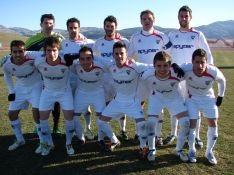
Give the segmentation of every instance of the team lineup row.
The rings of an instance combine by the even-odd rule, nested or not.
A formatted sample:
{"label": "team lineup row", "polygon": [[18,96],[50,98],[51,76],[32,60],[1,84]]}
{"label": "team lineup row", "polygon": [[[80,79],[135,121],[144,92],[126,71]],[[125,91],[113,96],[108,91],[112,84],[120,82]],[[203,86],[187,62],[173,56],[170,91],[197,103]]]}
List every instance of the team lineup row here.
{"label": "team lineup row", "polygon": [[[61,42],[62,51],[59,55],[60,44],[59,35],[53,32],[54,17],[50,14],[43,15],[41,19],[42,32],[26,41],[26,47],[22,41],[11,41],[11,56],[6,57],[2,63],[5,77],[9,91],[9,117],[17,140],[8,150],[14,150],[25,143],[22,134],[18,117],[20,109],[27,109],[26,101],[32,103],[34,118],[41,144],[35,151],[47,156],[54,147],[48,122],[49,115],[55,102],[59,102],[64,113],[66,130],[66,147],[68,155],[75,154],[71,142],[74,130],[79,139],[84,140],[83,130],[79,118],[81,114],[87,114],[88,105],[93,105],[98,121],[98,140],[102,148],[113,150],[120,143],[110,127],[109,122],[112,118],[121,118],[125,115],[135,118],[137,135],[139,136],[141,157],[146,158],[150,161],[154,161],[156,153],[155,138],[161,138],[162,109],[167,108],[170,112],[172,123],[172,135],[177,137],[176,150],[182,161],[196,162],[195,137],[199,138],[196,128],[197,119],[201,110],[208,117],[208,132],[206,156],[211,164],[218,163],[212,151],[218,135],[217,126],[218,111],[217,107],[221,104],[225,89],[225,79],[223,75],[215,66],[209,65],[214,62],[204,36],[201,32],[196,31],[189,26],[192,15],[191,8],[184,6],[179,10],[178,17],[181,27],[179,31],[166,35],[154,29],[154,14],[149,10],[143,11],[140,17],[142,26],[142,30],[131,37],[130,42],[116,33],[117,21],[113,16],[108,16],[104,22],[105,36],[94,43],[79,33],[79,22],[76,18],[72,18],[67,21],[67,26],[70,38]],[[149,98],[148,117],[146,122],[139,102]],[[219,90],[218,97],[216,102],[212,87],[212,83],[217,80],[219,84]],[[189,155],[185,155],[182,149],[187,136],[189,141]],[[44,44],[44,54],[24,51],[26,50],[40,50]],[[111,140],[111,144],[107,146],[102,140],[107,135]],[[184,78],[178,77],[174,71],[184,72]],[[17,81],[14,87],[11,76],[16,75]],[[172,63],[181,64],[181,69],[174,64],[174,69],[170,69]],[[177,119],[179,121],[180,129],[177,136]],[[137,58],[137,62],[127,59],[132,57]],[[79,61],[73,60],[79,52]],[[106,108],[105,101],[111,101]],[[74,101],[70,85],[73,89]],[[40,90],[43,82],[43,91]],[[180,82],[185,79],[185,84]],[[73,116],[73,104],[75,108]],[[121,129],[125,131],[124,125]],[[193,64],[183,64],[188,62]],[[85,127],[89,130],[89,126]]]}

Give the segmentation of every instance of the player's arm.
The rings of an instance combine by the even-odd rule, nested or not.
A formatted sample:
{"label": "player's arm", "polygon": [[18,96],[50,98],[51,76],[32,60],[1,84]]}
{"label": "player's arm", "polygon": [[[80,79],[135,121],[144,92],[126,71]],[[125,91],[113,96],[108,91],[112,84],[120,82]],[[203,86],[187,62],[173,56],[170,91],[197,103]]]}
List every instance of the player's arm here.
{"label": "player's arm", "polygon": [[134,36],[132,36],[129,43],[128,53],[128,57],[133,59],[137,60],[137,56],[136,51],[134,44]]}
{"label": "player's arm", "polygon": [[8,90],[9,94],[8,97],[8,101],[14,101],[15,99],[15,89],[11,73],[9,72],[5,66],[3,66],[4,79],[7,85]]}
{"label": "player's arm", "polygon": [[220,106],[222,102],[225,92],[226,88],[226,80],[222,72],[217,68],[217,73],[216,80],[218,83],[218,95],[216,103],[217,106]]}

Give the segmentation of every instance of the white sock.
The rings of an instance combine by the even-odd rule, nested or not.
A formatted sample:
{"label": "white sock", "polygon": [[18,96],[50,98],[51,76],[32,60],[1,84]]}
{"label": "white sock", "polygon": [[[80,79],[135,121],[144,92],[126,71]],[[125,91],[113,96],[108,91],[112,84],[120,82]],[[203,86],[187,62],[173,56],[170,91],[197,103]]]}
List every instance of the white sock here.
{"label": "white sock", "polygon": [[11,126],[16,137],[18,143],[19,142],[23,141],[24,138],[23,137],[21,127],[21,123],[19,119],[15,119],[17,120],[11,121]]}
{"label": "white sock", "polygon": [[115,134],[114,134],[110,125],[109,122],[104,121],[100,120],[99,119],[101,129],[111,140],[112,143],[117,143],[118,141],[118,140]]}
{"label": "white sock", "polygon": [[36,127],[38,136],[40,141],[41,144],[42,142],[42,134],[40,126],[40,124],[36,123]]}
{"label": "white sock", "polygon": [[208,127],[207,136],[207,148],[206,153],[212,152],[213,149],[216,143],[218,135],[218,128],[216,127]]}
{"label": "white sock", "polygon": [[90,112],[87,112],[84,116],[85,122],[86,124],[85,131],[90,130],[91,126],[91,116]]}
{"label": "white sock", "polygon": [[178,121],[176,117],[174,116],[170,116],[171,126],[171,135],[177,136],[177,131]]}
{"label": "white sock", "polygon": [[125,115],[119,119],[119,124],[121,132],[122,131],[126,131],[126,115]]}
{"label": "white sock", "polygon": [[196,130],[195,132],[196,128],[190,128],[189,135],[188,140],[189,138],[188,142],[189,146],[189,150],[191,150],[195,152],[196,151],[195,144],[195,140]]}
{"label": "white sock", "polygon": [[99,117],[101,116],[96,116],[96,120],[98,128],[98,141],[104,140],[105,135],[103,131],[101,129],[101,123]]}
{"label": "white sock", "polygon": [[148,117],[147,130],[147,137],[149,150],[151,150],[155,149],[155,130],[156,124],[157,120],[156,122],[156,117]]}
{"label": "white sock", "polygon": [[76,135],[78,138],[79,139],[84,141],[85,140],[83,132],[83,130],[80,120],[80,116],[74,116],[74,120],[73,118],[74,122],[74,127]]}
{"label": "white sock", "polygon": [[71,144],[74,131],[74,120],[65,120],[65,124],[66,136],[66,145],[70,145]]}
{"label": "white sock", "polygon": [[156,128],[156,135],[158,138],[162,136],[162,132],[163,118],[163,113],[162,113],[157,117]]}
{"label": "white sock", "polygon": [[196,131],[196,137],[199,141],[200,139],[200,135],[199,135],[201,123],[201,116],[199,116],[198,120],[197,118]]}
{"label": "white sock", "polygon": [[146,121],[144,121],[136,123],[137,131],[137,133],[139,137],[140,144],[140,148],[144,148],[146,146],[147,136],[147,128],[146,128],[147,126],[145,122]]}
{"label": "white sock", "polygon": [[40,126],[42,134],[42,143],[50,145],[54,145],[53,142],[51,134],[50,126],[49,125],[48,120],[40,120]]}
{"label": "white sock", "polygon": [[182,117],[184,118],[180,118],[178,122],[179,122],[180,127],[177,140],[176,149],[177,151],[182,150],[184,145],[185,141],[189,134],[189,118],[187,117]]}

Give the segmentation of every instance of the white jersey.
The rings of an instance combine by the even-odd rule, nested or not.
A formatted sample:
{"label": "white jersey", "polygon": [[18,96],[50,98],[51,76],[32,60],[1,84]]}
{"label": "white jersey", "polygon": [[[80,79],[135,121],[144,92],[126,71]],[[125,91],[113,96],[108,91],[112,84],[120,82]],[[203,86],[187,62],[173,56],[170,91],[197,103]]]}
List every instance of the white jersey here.
{"label": "white jersey", "polygon": [[218,82],[218,96],[222,96],[223,98],[226,87],[226,81],[224,76],[220,70],[216,67],[211,65],[207,65],[205,73],[200,77],[196,76],[193,71],[193,67],[191,63],[190,64],[186,64],[182,65],[182,68],[185,72],[186,87],[188,91],[189,95],[190,98],[197,97],[203,98],[204,97],[214,98],[215,97],[213,87],[214,80]]}
{"label": "white jersey", "polygon": [[69,69],[66,65],[64,60],[62,56],[60,56],[61,60],[61,63],[55,66],[52,66],[47,63],[44,55],[40,55],[42,56],[38,56],[35,60],[35,65],[41,74],[43,78],[44,88],[48,90],[62,91],[66,90],[70,88],[69,79]]}
{"label": "white jersey", "polygon": [[72,72],[73,72],[76,74],[77,74],[78,81],[77,90],[79,90],[85,92],[92,92],[100,90],[103,90],[103,73],[108,71],[108,66],[103,63],[100,59],[95,59],[93,62],[92,70],[91,70],[88,72],[85,71],[80,64],[79,61],[75,61],[71,68]]}
{"label": "white jersey", "polygon": [[117,64],[112,64],[109,68],[109,70],[112,76],[114,82],[113,83],[113,88],[114,86],[116,93],[116,97],[114,98],[118,101],[131,101],[140,100],[138,99],[137,98],[137,90],[139,81],[139,77],[142,72],[146,70],[149,66],[145,64],[139,63],[132,63],[131,61],[127,60],[127,61],[123,67],[121,68],[119,68],[115,65]]}
{"label": "white jersey", "polygon": [[[41,83],[41,77],[38,71],[34,65],[34,61],[36,60],[30,58],[26,56],[25,57],[24,63],[21,65],[17,65],[11,62],[11,56],[8,56],[6,59],[4,65],[3,63],[3,67],[4,77],[7,84],[9,93],[15,93],[15,87],[21,87],[25,87],[25,88],[34,86],[37,83]],[[16,83],[14,88],[14,86],[13,79],[12,81],[12,76],[15,76],[16,78]]]}
{"label": "white jersey", "polygon": [[160,94],[162,96],[166,98],[176,98],[180,95],[179,88],[179,82],[183,80],[182,78],[178,78],[176,74],[174,73],[173,69],[171,69],[169,78],[164,79],[160,79],[155,76],[155,69],[149,69],[143,73],[142,78],[150,90],[150,95],[152,96],[156,94]]}
{"label": "white jersey", "polygon": [[141,30],[141,31],[134,34],[133,35],[130,40],[130,45],[128,51],[128,55],[129,57],[133,57],[135,56],[137,57],[137,61],[141,63],[152,64],[153,64],[153,60],[156,53],[160,51],[169,49],[171,47],[171,43],[170,43],[168,38],[164,33],[154,30],[153,33],[151,33]]}
{"label": "white jersey", "polygon": [[207,53],[208,58],[208,62],[209,64],[213,64],[213,58],[210,49],[203,33],[192,28],[188,31],[183,31],[179,30],[173,31],[169,33],[169,38],[172,44],[171,52],[172,60],[173,63],[181,64],[186,63],[191,63],[192,61],[192,55],[195,50],[200,48],[204,49]]}
{"label": "white jersey", "polygon": [[127,39],[120,36],[116,37],[115,39],[111,40],[106,40],[105,37],[100,38],[97,40],[96,41],[93,48],[94,55],[95,55],[104,59],[113,60],[114,60],[113,55],[112,57],[113,50],[113,46],[116,42],[121,41],[123,41],[127,47],[128,49],[129,45],[129,41]]}

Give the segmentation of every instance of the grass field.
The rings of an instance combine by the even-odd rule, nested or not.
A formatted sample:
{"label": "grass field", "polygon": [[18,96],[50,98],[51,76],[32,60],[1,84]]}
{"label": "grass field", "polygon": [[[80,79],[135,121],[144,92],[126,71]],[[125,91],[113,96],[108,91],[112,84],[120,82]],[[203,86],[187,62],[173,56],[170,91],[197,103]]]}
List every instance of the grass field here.
{"label": "grass field", "polygon": [[[146,175],[157,174],[161,175],[168,174],[180,174],[184,175],[191,174],[234,174],[234,135],[232,131],[234,124],[233,116],[234,112],[234,69],[222,69],[227,81],[226,95],[223,104],[219,109],[220,113],[219,126],[219,135],[215,150],[215,154],[219,164],[215,166],[210,166],[204,156],[204,148],[198,151],[198,163],[194,164],[188,163],[182,163],[178,157],[174,153],[175,143],[172,145],[158,148],[156,160],[153,164],[146,161],[139,161],[137,155],[138,145],[133,143],[132,139],[134,136],[134,126],[132,121],[127,120],[127,131],[131,139],[126,142],[122,142],[121,147],[117,148],[113,153],[99,154],[98,147],[95,141],[87,141],[84,147],[80,147],[77,140],[74,140],[76,155],[69,157],[66,155],[65,144],[65,136],[59,139],[55,139],[55,150],[49,156],[44,157],[34,154],[34,151],[37,146],[38,142],[31,133],[34,127],[32,116],[30,111],[22,111],[20,116],[22,120],[22,125],[23,131],[27,144],[23,147],[13,152],[7,152],[8,146],[13,142],[14,138],[7,115],[7,110],[8,106],[7,97],[8,92],[0,70],[0,115],[0,170],[1,174],[6,174],[11,175],[15,174],[19,175],[54,174],[66,174],[70,175],[75,174],[102,174],[142,174]],[[226,52],[214,51],[213,55],[215,59],[215,64],[219,66],[234,66],[234,52]],[[204,142],[206,142],[206,137],[207,125],[205,119],[202,119],[201,136]],[[166,136],[169,131],[169,118],[166,113],[163,129],[163,135]],[[119,129],[117,122],[111,122],[112,125],[117,135],[119,135]],[[94,133],[96,133],[96,122],[93,115],[92,124]],[[60,127],[64,132],[63,121],[61,118]],[[0,51],[0,56],[7,54]]]}

